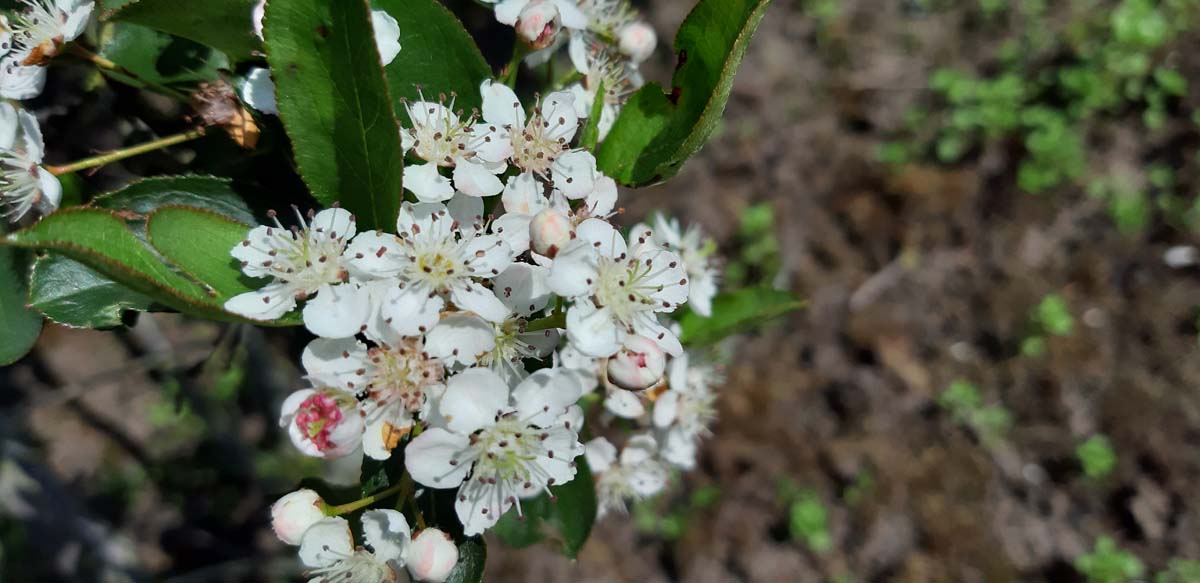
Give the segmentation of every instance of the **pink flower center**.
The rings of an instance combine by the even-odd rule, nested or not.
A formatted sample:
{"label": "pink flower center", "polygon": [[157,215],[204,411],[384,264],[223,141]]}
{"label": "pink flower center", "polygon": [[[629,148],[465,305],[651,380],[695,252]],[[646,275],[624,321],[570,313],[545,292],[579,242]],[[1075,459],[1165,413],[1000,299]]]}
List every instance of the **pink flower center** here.
{"label": "pink flower center", "polygon": [[320,451],[326,451],[336,446],[329,438],[333,430],[343,420],[343,413],[339,407],[336,400],[330,396],[318,393],[310,397],[303,402],[295,416],[295,421],[300,430],[305,434]]}

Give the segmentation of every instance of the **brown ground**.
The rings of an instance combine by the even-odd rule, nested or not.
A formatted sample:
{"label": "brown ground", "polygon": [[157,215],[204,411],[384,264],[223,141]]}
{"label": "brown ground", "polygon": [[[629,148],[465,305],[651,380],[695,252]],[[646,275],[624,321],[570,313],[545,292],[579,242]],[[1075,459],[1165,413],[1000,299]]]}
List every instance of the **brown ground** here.
{"label": "brown ground", "polygon": [[[1200,441],[1200,359],[1196,356],[1197,271],[1171,270],[1160,261],[1166,246],[1189,241],[1177,232],[1155,228],[1136,238],[1117,234],[1101,204],[1080,195],[1031,197],[1016,190],[1014,144],[994,142],[962,165],[889,168],[876,161],[874,148],[902,123],[903,110],[922,99],[929,72],[940,65],[973,63],[998,40],[964,36],[958,12],[917,15],[895,2],[844,0],[843,17],[822,36],[795,1],[780,0],[769,10],[739,75],[722,133],[669,185],[625,194],[629,223],[653,208],[668,208],[728,243],[733,233],[729,219],[750,203],[769,202],[777,212],[785,283],[811,302],[807,309],[736,343],[714,438],[705,446],[699,470],[683,478],[665,504],[703,485],[719,487],[718,503],[692,516],[677,543],[641,534],[621,516],[606,519],[574,564],[543,547],[511,552],[492,545],[491,581],[820,581],[852,573],[854,581],[1080,581],[1069,564],[1101,535],[1111,535],[1155,571],[1175,557],[1200,559],[1200,508],[1192,502],[1200,480],[1200,462],[1190,449]],[[123,335],[50,329],[34,358],[0,373],[0,382],[22,389],[0,397],[0,436],[35,448],[5,455],[23,462],[45,490],[36,507],[56,516],[28,527],[26,557],[52,539],[56,561],[74,545],[86,549],[84,571],[179,575],[178,581],[243,580],[290,572],[283,549],[261,527],[265,504],[315,467],[268,459],[256,450],[287,451],[273,430],[272,402],[293,383],[297,339],[245,330],[252,384],[262,393],[238,396],[232,422],[229,404],[201,396],[213,380],[202,366],[219,331],[164,316]],[[987,447],[939,408],[933,400],[955,378],[968,379],[1015,417],[1006,438]],[[830,511],[833,550],[820,555],[791,540],[776,486],[784,477],[817,493]],[[1047,356],[1032,359],[1019,354],[1031,308],[1050,291],[1066,297],[1078,323],[1072,337],[1050,339]],[[1115,123],[1089,155],[1096,167],[1130,166],[1155,147],[1135,127]],[[1077,444],[1096,431],[1110,435],[1120,460],[1116,471],[1104,480],[1086,480],[1073,453]],[[660,31],[675,30],[691,1],[661,0],[648,12]],[[165,341],[174,369],[201,375],[164,397],[158,356]],[[194,407],[192,421],[147,422],[148,411],[174,401]],[[197,417],[209,431],[203,441],[186,431]],[[846,491],[867,475],[872,485],[852,499]],[[651,77],[670,74],[665,57]],[[131,483],[140,494],[121,496]]]}

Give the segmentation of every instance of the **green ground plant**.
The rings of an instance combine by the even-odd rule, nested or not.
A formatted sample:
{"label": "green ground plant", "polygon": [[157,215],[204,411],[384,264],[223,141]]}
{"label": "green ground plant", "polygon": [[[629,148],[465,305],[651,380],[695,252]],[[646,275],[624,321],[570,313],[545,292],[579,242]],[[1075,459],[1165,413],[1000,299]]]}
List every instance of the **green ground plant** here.
{"label": "green ground plant", "polygon": [[1084,575],[1089,583],[1126,583],[1131,582],[1142,576],[1145,570],[1144,566],[1140,560],[1132,554],[1119,548],[1110,537],[1101,537],[1096,542],[1092,552],[1081,556],[1076,559],[1074,565],[1077,571]]}
{"label": "green ground plant", "polygon": [[998,405],[986,405],[981,394],[974,384],[962,379],[957,379],[936,399],[940,406],[949,413],[955,422],[970,429],[986,444],[992,444],[1002,439],[1012,424],[1011,414],[1003,407]]}
{"label": "green ground plant", "polygon": [[1115,469],[1117,462],[1117,456],[1107,437],[1103,435],[1098,434],[1091,437],[1076,448],[1076,455],[1088,478],[1098,479],[1107,476]]}

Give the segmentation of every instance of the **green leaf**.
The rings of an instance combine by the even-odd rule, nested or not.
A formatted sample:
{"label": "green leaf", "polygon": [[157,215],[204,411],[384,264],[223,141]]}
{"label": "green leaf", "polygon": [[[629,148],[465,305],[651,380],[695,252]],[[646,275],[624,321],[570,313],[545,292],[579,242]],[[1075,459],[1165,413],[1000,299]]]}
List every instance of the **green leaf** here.
{"label": "green leaf", "polygon": [[18,360],[31,350],[39,335],[43,325],[43,317],[26,306],[26,285],[23,271],[18,264],[16,250],[0,246],[0,365],[8,365]]}
{"label": "green leaf", "polygon": [[253,32],[251,12],[256,0],[120,0],[103,2],[105,10],[102,15],[103,20],[130,22],[185,38],[217,49],[236,59],[249,59],[260,49],[260,42]]}
{"label": "green leaf", "polygon": [[100,208],[146,216],[163,206],[182,205],[208,210],[245,224],[255,224],[256,220],[243,199],[235,190],[230,179],[208,176],[190,175],[148,178],[131,184],[122,189],[96,198],[92,204]]}
{"label": "green leaf", "polygon": [[268,3],[265,34],[268,57],[276,82],[280,116],[293,143],[296,162],[314,197],[328,205],[338,201],[356,215],[360,228],[393,230],[402,196],[403,155],[393,104],[375,45],[367,0],[288,0]]}
{"label": "green leaf", "polygon": [[[184,38],[176,37],[134,24],[120,23],[113,27],[111,36],[105,41],[100,55],[135,73],[140,79],[161,84],[182,83],[219,79],[221,70],[230,68],[228,57],[215,49]],[[136,80],[115,71],[111,74],[126,82],[137,84]]]}
{"label": "green leaf", "polygon": [[789,292],[767,288],[747,288],[733,292],[720,294],[714,298],[712,309],[713,316],[707,318],[693,312],[686,313],[680,320],[682,329],[681,342],[693,346],[711,344],[739,331],[802,308],[806,304]]}
{"label": "green leaf", "polygon": [[241,271],[239,263],[231,257],[230,250],[244,240],[251,227],[210,211],[181,206],[166,206],[155,211],[148,217],[146,227],[147,238],[151,245],[168,260],[196,280],[214,290],[222,303],[232,297],[261,287],[267,282],[246,277]]}
{"label": "green leaf", "polygon": [[119,284],[81,263],[59,255],[52,254],[38,259],[34,265],[30,278],[29,304],[55,323],[82,328],[112,328],[122,325],[122,313],[128,310],[148,311],[154,302],[146,296]]}
{"label": "green leaf", "polygon": [[459,543],[458,548],[459,556],[458,561],[446,579],[446,583],[480,583],[483,579],[487,553],[485,541],[480,537],[476,536]]}
{"label": "green leaf", "polygon": [[492,76],[492,71],[471,37],[453,13],[436,0],[372,0],[372,6],[384,10],[397,20],[401,33],[400,42],[402,49],[393,62],[385,68],[392,95],[396,100],[396,112],[404,112],[399,100],[406,99],[412,101],[420,99],[416,86],[422,87],[427,99],[436,100],[441,92],[447,95],[456,93],[455,109],[468,112],[481,107],[480,84]]}
{"label": "green leaf", "polygon": [[603,108],[605,102],[604,97],[606,89],[602,79],[596,90],[596,97],[594,101],[588,117],[582,129],[580,136],[579,145],[584,148],[590,151],[594,151],[599,139],[600,132],[599,125],[602,116]]}
{"label": "green leaf", "polygon": [[598,167],[623,185],[640,186],[660,182],[676,174],[684,162],[703,146],[719,122],[732,87],[734,75],[751,38],[770,0],[701,0],[681,25],[675,40],[678,62],[672,81],[672,92],[665,92],[659,84],[649,84],[633,95],[625,105],[597,154]]}
{"label": "green leaf", "polygon": [[555,499],[551,500],[545,495],[521,502],[523,520],[513,509],[503,516],[493,530],[506,545],[516,548],[528,547],[543,540],[549,530],[556,533],[555,538],[561,545],[562,552],[569,558],[575,558],[590,534],[597,512],[597,501],[593,478],[584,456],[579,456],[575,461],[577,465],[577,474],[573,480],[562,485],[549,488]]}

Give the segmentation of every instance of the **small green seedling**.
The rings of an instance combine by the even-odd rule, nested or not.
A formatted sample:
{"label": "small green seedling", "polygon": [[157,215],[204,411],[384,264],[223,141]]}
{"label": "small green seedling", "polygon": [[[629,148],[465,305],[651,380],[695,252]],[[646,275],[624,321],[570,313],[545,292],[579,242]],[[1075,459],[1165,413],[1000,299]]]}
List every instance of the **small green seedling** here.
{"label": "small green seedling", "polygon": [[956,422],[966,426],[976,433],[985,444],[992,444],[1002,439],[1012,423],[1011,414],[1001,406],[984,405],[982,397],[977,388],[969,382],[958,378],[938,397],[938,404],[944,409],[948,411]]}
{"label": "small green seedling", "polygon": [[788,514],[789,531],[793,540],[803,542],[812,551],[818,553],[824,553],[832,547],[832,540],[829,530],[827,510],[817,495],[810,491],[802,494],[790,504]]}
{"label": "small green seedling", "polygon": [[1144,567],[1141,561],[1134,555],[1117,547],[1114,541],[1108,537],[1102,537],[1096,541],[1093,551],[1077,558],[1074,565],[1079,572],[1084,575],[1089,583],[1130,583],[1144,574]]}
{"label": "small green seedling", "polygon": [[1192,583],[1200,581],[1200,561],[1183,559],[1173,559],[1169,561],[1167,570],[1157,574],[1154,579],[1154,583]]}
{"label": "small green seedling", "polygon": [[1115,469],[1117,462],[1117,456],[1108,439],[1103,435],[1097,433],[1076,448],[1076,454],[1087,476],[1094,479],[1102,478],[1110,473]]}

